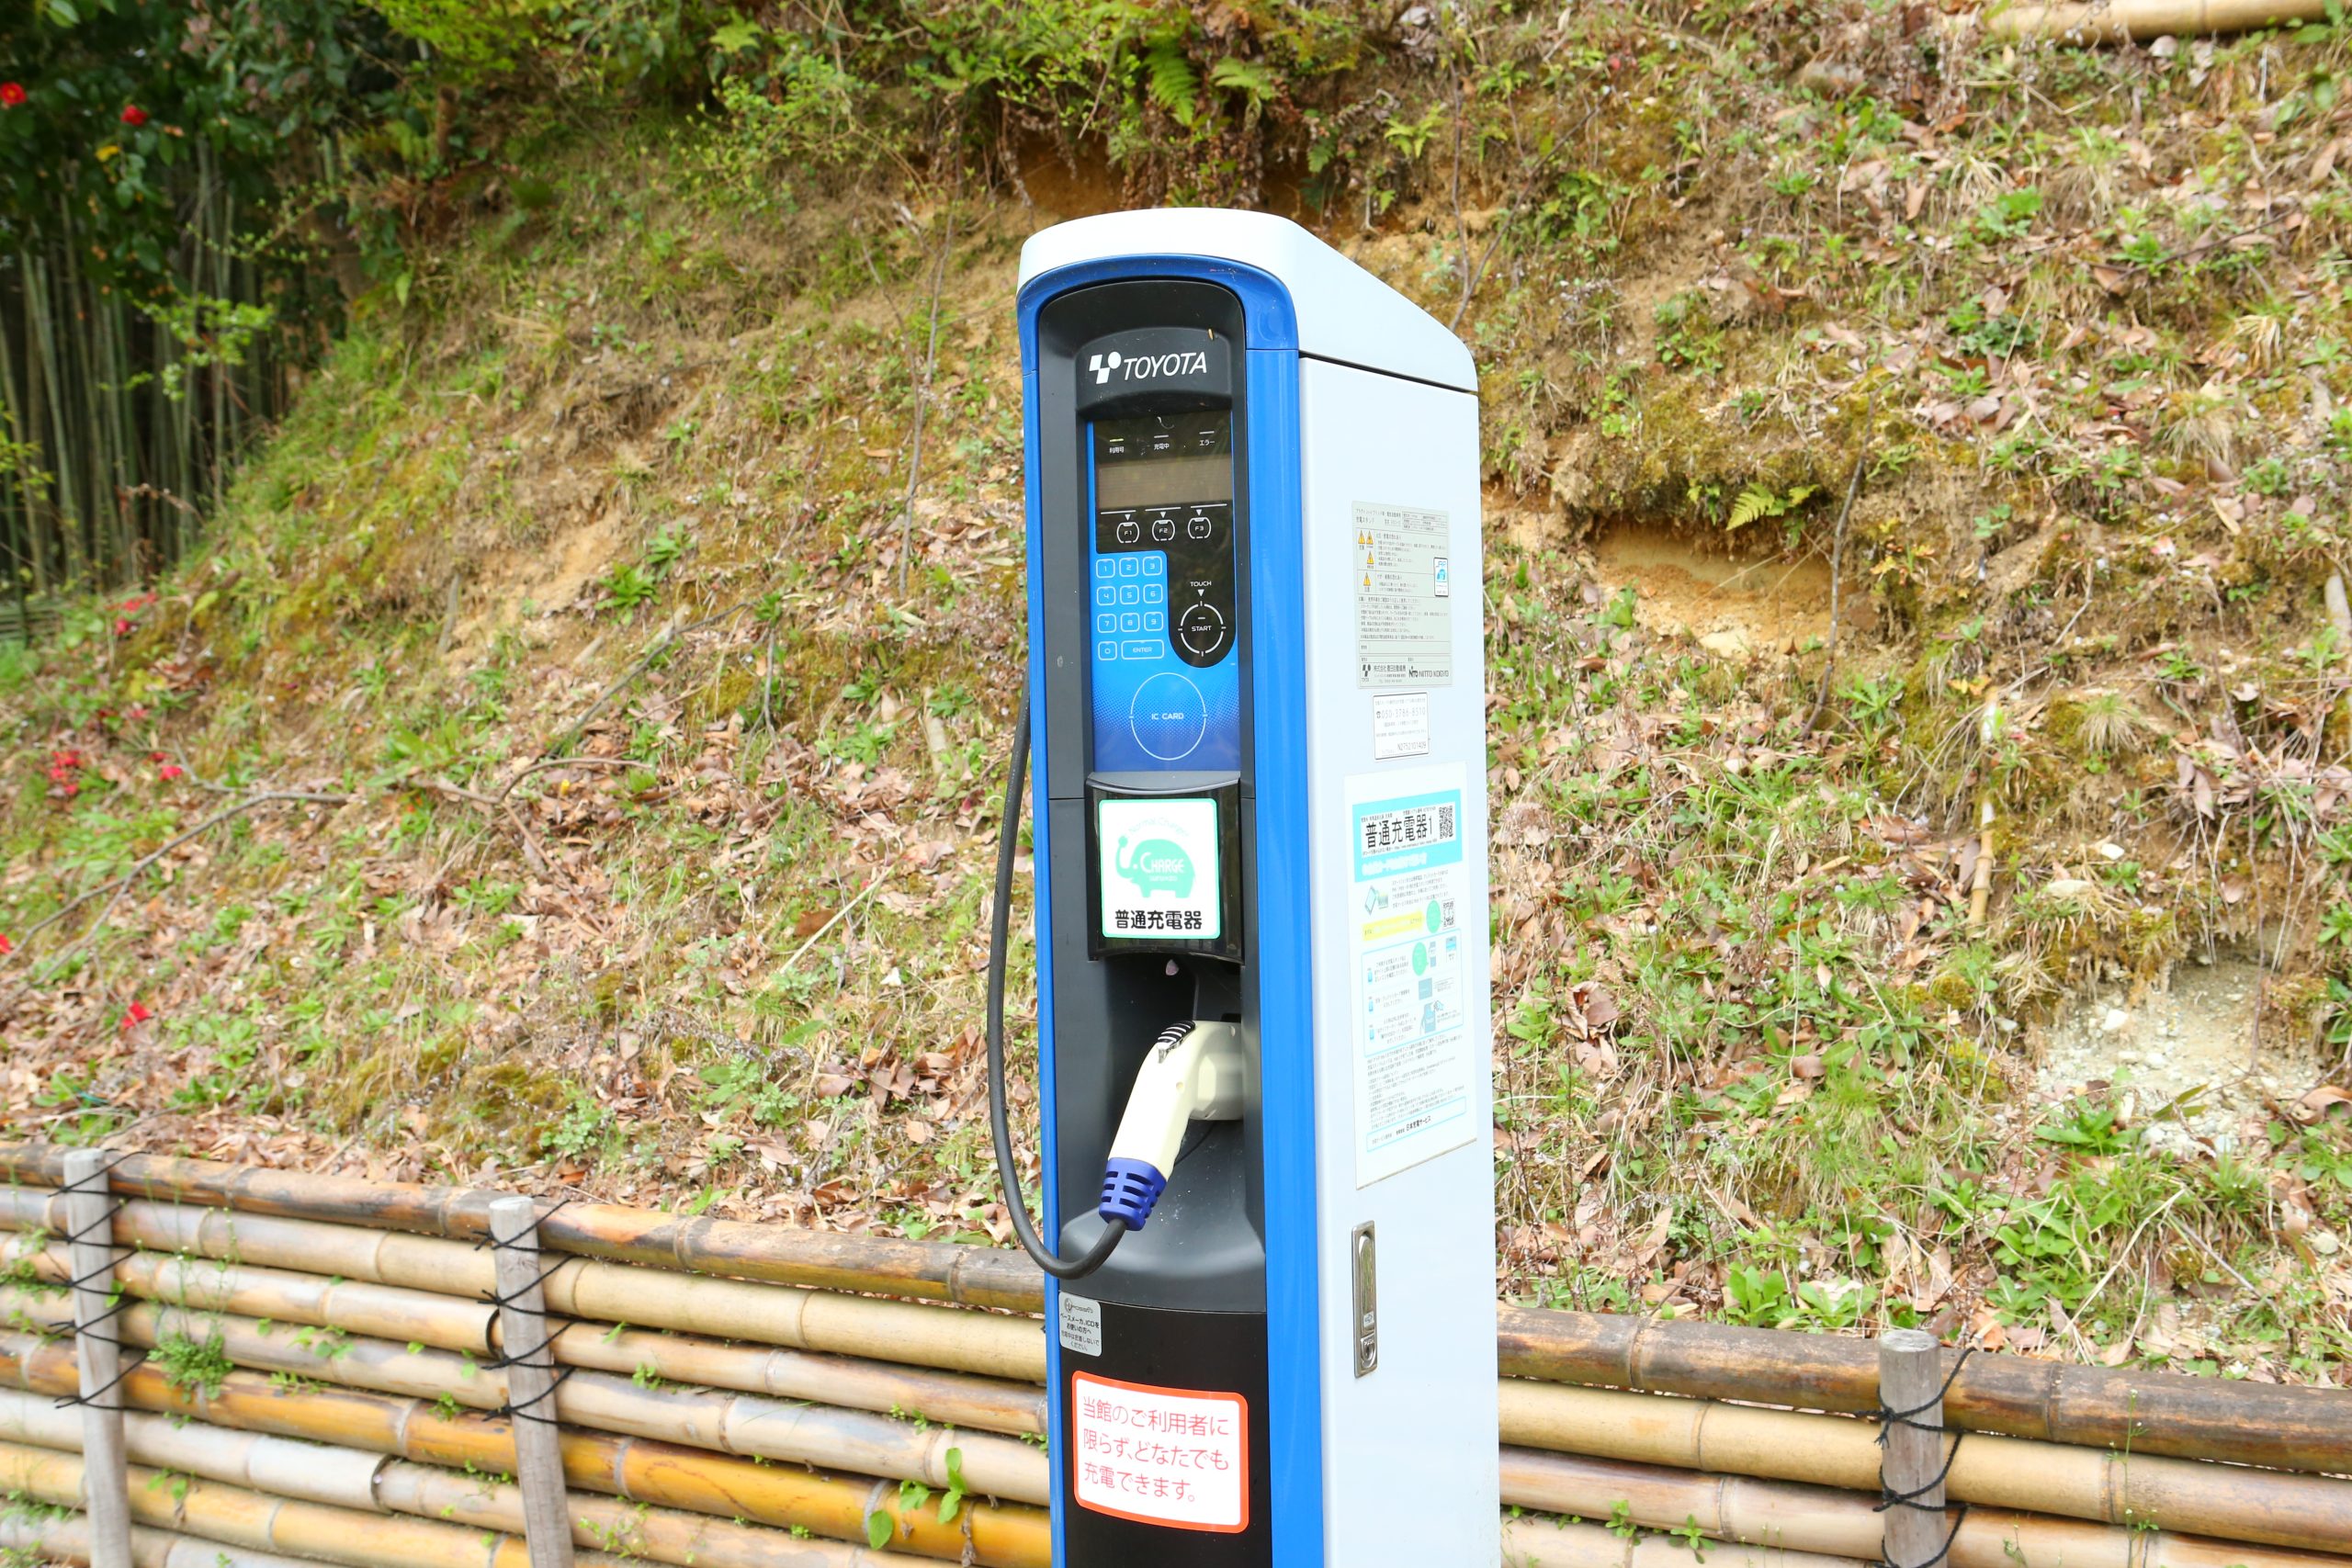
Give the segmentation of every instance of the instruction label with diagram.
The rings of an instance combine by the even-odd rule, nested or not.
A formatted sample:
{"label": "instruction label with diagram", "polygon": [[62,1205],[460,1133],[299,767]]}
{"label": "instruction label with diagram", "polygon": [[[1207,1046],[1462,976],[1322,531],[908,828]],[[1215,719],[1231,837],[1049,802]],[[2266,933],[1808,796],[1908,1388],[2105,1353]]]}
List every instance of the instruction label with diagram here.
{"label": "instruction label with diagram", "polygon": [[1072,1374],[1071,1427],[1077,1502],[1089,1509],[1130,1519],[1216,1533],[1237,1533],[1248,1528],[1248,1407],[1241,1394],[1153,1387],[1080,1373]]}
{"label": "instruction label with diagram", "polygon": [[1346,786],[1353,836],[1349,930],[1357,1181],[1362,1188],[1473,1141],[1472,1091],[1484,1047],[1465,1032],[1463,919],[1468,886],[1463,840],[1464,769],[1458,765],[1352,776]]}
{"label": "instruction label with diagram", "polygon": [[1353,508],[1355,547],[1352,555],[1359,688],[1407,685],[1427,687],[1453,683],[1453,627],[1450,515],[1446,512],[1358,502]]}

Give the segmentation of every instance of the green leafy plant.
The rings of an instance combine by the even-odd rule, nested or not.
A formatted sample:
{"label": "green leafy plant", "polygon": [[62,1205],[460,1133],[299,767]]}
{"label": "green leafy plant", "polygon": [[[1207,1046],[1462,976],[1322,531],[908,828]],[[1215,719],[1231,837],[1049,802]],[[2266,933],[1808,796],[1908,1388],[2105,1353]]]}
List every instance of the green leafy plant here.
{"label": "green leafy plant", "polygon": [[1751,483],[1743,489],[1734,502],[1726,524],[1726,531],[1736,531],[1754,522],[1785,517],[1795,511],[1817,491],[1818,487],[1809,484],[1795,485],[1783,493],[1759,483]]}
{"label": "green leafy plant", "polygon": [[149,1357],[167,1383],[178,1390],[209,1397],[217,1396],[235,1366],[226,1351],[224,1337],[217,1326],[201,1341],[186,1333],[175,1331],[160,1336]]}

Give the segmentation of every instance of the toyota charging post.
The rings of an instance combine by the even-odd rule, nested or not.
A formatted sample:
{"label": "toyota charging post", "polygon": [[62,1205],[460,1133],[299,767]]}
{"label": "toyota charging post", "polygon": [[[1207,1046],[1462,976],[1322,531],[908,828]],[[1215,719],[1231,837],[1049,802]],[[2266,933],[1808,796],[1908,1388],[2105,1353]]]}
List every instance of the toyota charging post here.
{"label": "toyota charging post", "polygon": [[[1013,745],[992,911],[988,1037],[997,1160],[1017,1236],[1046,1271],[1055,1562],[1069,1568],[1452,1568],[1498,1562],[1478,414],[1470,355],[1438,321],[1293,223],[1260,213],[1170,209],[1085,219],[1040,232],[1023,250],[1019,299],[1026,449],[1029,669],[1024,716]],[[1032,773],[1043,1227],[1032,1228],[1018,1184],[1003,1089],[1006,934],[1026,780]]]}

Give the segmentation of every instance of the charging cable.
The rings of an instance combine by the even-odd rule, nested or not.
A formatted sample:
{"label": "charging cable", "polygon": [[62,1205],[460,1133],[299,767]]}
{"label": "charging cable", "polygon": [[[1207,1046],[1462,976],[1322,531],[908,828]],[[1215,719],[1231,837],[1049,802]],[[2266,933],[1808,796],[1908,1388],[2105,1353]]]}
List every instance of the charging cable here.
{"label": "charging cable", "polygon": [[1103,1231],[1080,1257],[1066,1259],[1046,1247],[1029,1217],[1019,1181],[1007,1109],[1004,1021],[1009,918],[1018,833],[1030,748],[1030,708],[1024,694],[1013,736],[1002,814],[990,921],[986,1028],[990,1125],[1001,1187],[1014,1235],[1021,1247],[1044,1272],[1061,1280],[1078,1280],[1097,1271],[1134,1224],[1125,1217],[1107,1218]]}

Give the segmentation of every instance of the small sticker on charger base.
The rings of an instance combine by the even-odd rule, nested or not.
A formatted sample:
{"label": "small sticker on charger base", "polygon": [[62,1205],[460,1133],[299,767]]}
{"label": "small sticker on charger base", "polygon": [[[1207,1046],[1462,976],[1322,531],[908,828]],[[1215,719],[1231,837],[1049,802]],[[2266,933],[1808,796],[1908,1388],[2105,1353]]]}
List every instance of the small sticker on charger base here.
{"label": "small sticker on charger base", "polygon": [[1066,1351],[1094,1357],[1101,1356],[1102,1342],[1102,1308],[1099,1302],[1065,1292],[1059,1296],[1058,1332],[1060,1348]]}
{"label": "small sticker on charger base", "polygon": [[1373,734],[1375,760],[1384,760],[1429,756],[1430,750],[1430,695],[1424,691],[1376,694],[1373,699]]}

